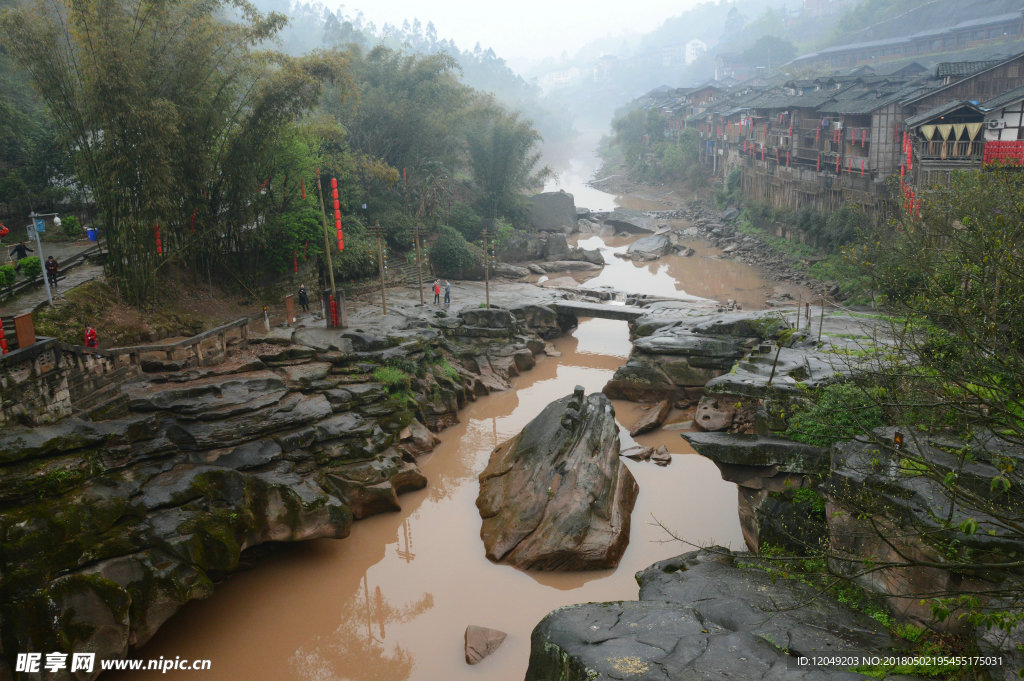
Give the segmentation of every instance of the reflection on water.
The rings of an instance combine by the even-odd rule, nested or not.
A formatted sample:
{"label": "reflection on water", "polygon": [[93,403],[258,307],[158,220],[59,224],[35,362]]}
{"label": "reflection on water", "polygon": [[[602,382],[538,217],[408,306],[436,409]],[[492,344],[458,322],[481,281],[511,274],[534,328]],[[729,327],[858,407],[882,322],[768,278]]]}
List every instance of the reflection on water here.
{"label": "reflection on water", "polygon": [[[630,545],[617,569],[584,573],[526,573],[487,561],[479,535],[480,519],[475,504],[479,475],[495,445],[515,434],[549,402],[571,393],[575,385],[583,385],[588,393],[600,390],[630,352],[626,323],[607,320],[584,320],[573,335],[553,342],[563,357],[540,359],[536,368],[515,379],[513,390],[481,398],[460,414],[462,422],[442,433],[442,444],[420,464],[431,483],[427,489],[401,496],[402,511],[357,522],[349,539],[316,541],[291,547],[260,562],[255,569],[234,575],[207,601],[188,605],[140,652],[139,657],[211,658],[216,679],[236,681],[264,678],[327,681],[461,681],[521,681],[526,670],[531,630],[550,610],[569,603],[636,598],[635,572],[655,561],[689,550],[654,524],[658,520],[692,541],[742,547],[734,485],[722,481],[715,466],[692,452],[676,431],[663,430],[636,439],[647,445],[664,444],[676,455],[670,467],[626,461],[641,487],[632,521]],[[475,667],[464,663],[463,633],[468,624],[494,627],[510,634],[499,651]],[[615,402],[617,419],[627,429],[642,412],[638,405]],[[193,679],[187,671],[164,674],[133,673],[130,680]],[[623,447],[633,443],[627,432],[623,433]]]}
{"label": "reflection on water", "polygon": [[583,288],[609,287],[625,293],[644,293],[650,295],[696,300],[709,299],[724,303],[731,299],[748,309],[761,309],[769,295],[763,274],[759,269],[734,260],[720,258],[722,252],[706,242],[697,240],[685,242],[696,252],[691,256],[667,255],[655,261],[636,262],[614,256],[626,252],[628,245],[639,237],[609,237],[592,236],[578,239],[577,246],[589,249],[599,248],[604,252],[606,264],[599,274],[585,281]]}

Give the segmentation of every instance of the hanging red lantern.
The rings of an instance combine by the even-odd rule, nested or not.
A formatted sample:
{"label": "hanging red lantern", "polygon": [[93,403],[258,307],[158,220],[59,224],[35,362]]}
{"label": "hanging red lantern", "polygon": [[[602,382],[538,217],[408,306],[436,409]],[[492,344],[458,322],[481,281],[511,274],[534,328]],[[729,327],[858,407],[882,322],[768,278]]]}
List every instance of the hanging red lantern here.
{"label": "hanging red lantern", "polygon": [[861,176],[864,176],[865,168],[865,161],[863,158],[861,161]]}
{"label": "hanging red lantern", "polygon": [[836,173],[840,173],[840,157],[837,156],[836,161],[836,170],[835,168]]}
{"label": "hanging red lantern", "polygon": [[156,248],[158,255],[162,255],[162,243],[159,223],[155,223],[155,232]]}
{"label": "hanging red lantern", "polygon": [[863,130],[862,131],[861,139],[861,143],[862,149],[866,144],[866,129],[865,129]]}
{"label": "hanging red lantern", "polygon": [[816,170],[820,172],[821,160],[820,154],[817,158]]}
{"label": "hanging red lantern", "polygon": [[818,127],[817,129],[816,127],[815,143],[818,143],[820,138],[820,127]]}
{"label": "hanging red lantern", "polygon": [[790,152],[791,151],[787,150],[786,159],[786,166],[789,167],[790,165]]}

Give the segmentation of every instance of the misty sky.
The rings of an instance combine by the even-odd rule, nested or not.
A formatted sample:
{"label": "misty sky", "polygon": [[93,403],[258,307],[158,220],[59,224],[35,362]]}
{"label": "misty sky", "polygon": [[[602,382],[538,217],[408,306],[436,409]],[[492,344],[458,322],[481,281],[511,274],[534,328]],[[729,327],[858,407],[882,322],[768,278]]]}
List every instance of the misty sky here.
{"label": "misty sky", "polygon": [[613,2],[608,0],[511,0],[504,2],[489,0],[347,0],[325,0],[326,5],[345,8],[347,14],[359,10],[379,27],[386,23],[401,25],[405,19],[419,18],[423,25],[432,20],[441,39],[453,38],[461,49],[471,49],[478,42],[484,47],[492,47],[500,57],[521,62],[526,58],[535,59],[560,55],[564,50],[570,55],[595,38],[607,35],[616,36],[624,32],[646,32],[656,27],[666,18],[680,14],[700,0],[638,0]]}

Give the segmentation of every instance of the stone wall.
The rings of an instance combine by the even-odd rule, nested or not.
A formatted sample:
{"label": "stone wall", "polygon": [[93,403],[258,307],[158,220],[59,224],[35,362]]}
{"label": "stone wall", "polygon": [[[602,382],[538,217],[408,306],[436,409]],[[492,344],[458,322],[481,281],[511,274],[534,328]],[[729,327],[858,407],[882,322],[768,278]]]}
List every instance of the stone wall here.
{"label": "stone wall", "polygon": [[0,425],[18,421],[35,424],[52,422],[69,415],[72,409],[72,402],[63,355],[56,339],[41,339],[37,343],[29,347],[16,350],[0,357]]}

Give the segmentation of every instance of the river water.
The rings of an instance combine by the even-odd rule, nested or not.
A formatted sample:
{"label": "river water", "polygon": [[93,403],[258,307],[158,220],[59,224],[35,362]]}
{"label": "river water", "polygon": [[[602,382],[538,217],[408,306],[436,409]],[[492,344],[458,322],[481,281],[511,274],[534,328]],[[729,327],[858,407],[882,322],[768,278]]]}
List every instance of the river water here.
{"label": "river water", "polygon": [[[689,542],[743,548],[735,485],[722,481],[715,465],[691,451],[675,426],[636,438],[641,445],[665,445],[674,456],[670,467],[624,460],[639,483],[640,493],[633,515],[630,543],[617,569],[583,573],[527,573],[487,561],[479,534],[481,522],[475,504],[479,475],[494,447],[520,431],[544,406],[582,384],[588,393],[599,391],[628,356],[631,348],[625,322],[585,319],[571,335],[553,341],[562,357],[540,358],[534,369],[514,379],[512,390],[480,398],[460,413],[461,423],[443,432],[438,448],[419,462],[430,483],[427,489],[401,496],[402,511],[359,521],[345,540],[319,540],[290,546],[260,559],[252,569],[233,574],[208,600],[187,605],[135,657],[212,660],[212,672],[112,674],[105,678],[138,680],[215,678],[219,680],[286,679],[317,681],[521,681],[527,668],[530,631],[550,610],[574,602],[634,599],[637,595],[634,573],[656,561],[690,550],[691,546],[673,539],[661,524]],[[629,240],[592,237],[580,244],[608,248],[606,270],[586,284],[666,295],[737,299],[747,307],[761,307],[768,293],[759,271],[721,258],[708,244],[694,243],[699,253],[689,258],[671,257],[656,263],[638,265],[612,257],[611,250],[624,249]],[[470,623],[507,631],[509,637],[495,654],[473,667],[463,660],[463,633]],[[627,431],[643,411],[637,404],[614,402],[624,448],[634,443]],[[674,411],[667,421],[680,422],[691,415]]]}

